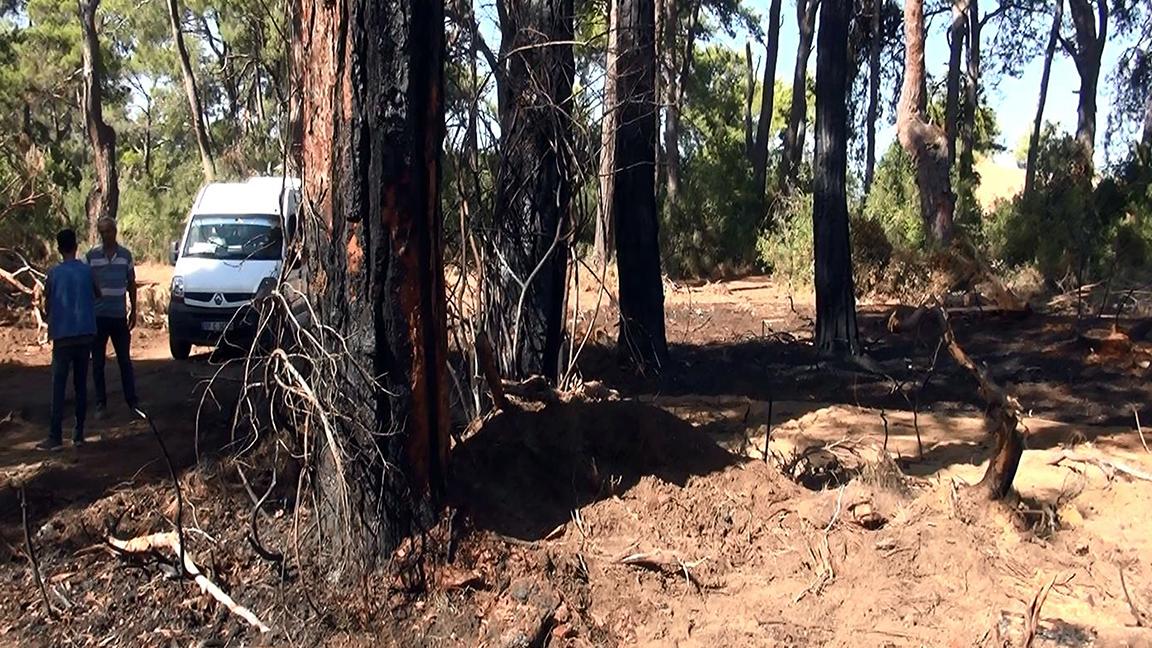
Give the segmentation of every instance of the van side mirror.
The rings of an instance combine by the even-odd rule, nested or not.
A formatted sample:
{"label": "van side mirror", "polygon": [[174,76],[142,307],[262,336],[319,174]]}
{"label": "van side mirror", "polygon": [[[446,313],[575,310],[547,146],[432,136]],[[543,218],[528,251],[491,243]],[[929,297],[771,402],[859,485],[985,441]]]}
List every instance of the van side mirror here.
{"label": "van side mirror", "polygon": [[169,256],[169,260],[171,265],[176,265],[179,255],[179,241],[172,241],[170,244]]}

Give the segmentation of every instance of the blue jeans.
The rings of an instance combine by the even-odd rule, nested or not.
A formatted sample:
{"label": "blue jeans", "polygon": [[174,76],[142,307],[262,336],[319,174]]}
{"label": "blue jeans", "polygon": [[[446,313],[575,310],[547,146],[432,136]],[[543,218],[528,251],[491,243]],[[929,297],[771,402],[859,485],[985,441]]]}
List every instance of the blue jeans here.
{"label": "blue jeans", "polygon": [[75,413],[76,425],[74,433],[74,440],[83,440],[86,412],[88,360],[90,350],[88,344],[73,344],[54,347],[52,353],[52,376],[53,388],[49,440],[57,444],[62,443],[62,425],[64,404],[69,373],[72,373],[75,396]]}
{"label": "blue jeans", "polygon": [[107,344],[110,339],[115,352],[120,371],[124,397],[127,404],[133,407],[138,403],[135,388],[134,371],[130,356],[131,335],[126,317],[106,318],[97,316],[96,321],[97,330],[92,349],[92,363],[96,402],[98,407],[104,407],[107,403],[105,376],[105,367]]}

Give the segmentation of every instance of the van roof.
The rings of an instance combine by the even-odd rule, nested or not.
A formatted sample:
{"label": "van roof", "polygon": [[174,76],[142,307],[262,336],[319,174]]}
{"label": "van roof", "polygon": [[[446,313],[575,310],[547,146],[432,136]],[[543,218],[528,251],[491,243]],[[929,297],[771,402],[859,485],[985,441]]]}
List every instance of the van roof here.
{"label": "van roof", "polygon": [[229,215],[257,214],[276,215],[281,213],[280,192],[280,179],[274,189],[266,178],[264,183],[212,183],[204,187],[199,196],[193,209],[193,213]]}

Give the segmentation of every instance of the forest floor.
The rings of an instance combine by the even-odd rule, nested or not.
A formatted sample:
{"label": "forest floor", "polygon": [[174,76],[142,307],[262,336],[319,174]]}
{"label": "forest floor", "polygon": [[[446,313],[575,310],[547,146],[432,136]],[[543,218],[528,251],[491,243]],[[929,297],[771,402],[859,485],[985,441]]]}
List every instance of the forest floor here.
{"label": "forest floor", "polygon": [[[273,629],[262,636],[156,559],[127,560],[111,551],[104,540],[169,530],[177,507],[168,470],[151,429],[120,406],[116,362],[109,362],[110,416],[91,425],[89,447],[39,455],[31,446],[44,436],[49,408],[49,352],[29,329],[0,328],[0,645],[69,646],[395,645],[400,646],[1152,646],[1152,481],[1152,457],[1136,424],[1137,413],[1152,437],[1151,343],[1141,342],[1122,354],[1098,355],[1078,344],[1076,318],[1053,306],[1023,319],[971,312],[953,319],[960,344],[1019,398],[1027,413],[1027,446],[1010,503],[989,505],[964,485],[980,481],[989,451],[981,399],[971,378],[942,352],[932,369],[936,340],[886,332],[891,305],[862,304],[859,320],[869,352],[887,377],[821,359],[810,344],[812,305],[764,279],[750,278],[695,287],[668,287],[666,318],[675,361],[658,381],[622,371],[604,345],[613,335],[609,308],[592,324],[594,292],[581,295],[579,325],[594,331],[580,361],[582,378],[603,385],[491,416],[454,448],[450,511],[418,593],[377,576],[346,588],[329,586],[322,569],[293,561],[309,512],[293,510],[295,480],[245,467],[255,498],[269,492],[258,515],[229,453],[228,418],[237,387],[235,371],[201,354],[186,362],[170,361],[163,330],[140,329],[133,349],[141,395],[181,477],[188,551],[206,574]],[[35,548],[48,602],[58,616],[49,618],[26,556],[28,539]],[[27,501],[27,535],[20,502]]]}

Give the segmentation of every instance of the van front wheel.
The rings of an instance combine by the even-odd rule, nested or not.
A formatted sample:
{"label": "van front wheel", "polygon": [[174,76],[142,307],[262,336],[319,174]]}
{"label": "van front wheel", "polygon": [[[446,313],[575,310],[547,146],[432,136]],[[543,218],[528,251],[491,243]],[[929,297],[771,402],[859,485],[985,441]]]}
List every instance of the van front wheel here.
{"label": "van front wheel", "polygon": [[170,336],[169,341],[170,351],[173,358],[177,360],[185,360],[189,357],[191,350],[191,343],[188,341],[176,339]]}

